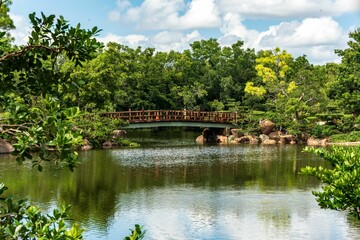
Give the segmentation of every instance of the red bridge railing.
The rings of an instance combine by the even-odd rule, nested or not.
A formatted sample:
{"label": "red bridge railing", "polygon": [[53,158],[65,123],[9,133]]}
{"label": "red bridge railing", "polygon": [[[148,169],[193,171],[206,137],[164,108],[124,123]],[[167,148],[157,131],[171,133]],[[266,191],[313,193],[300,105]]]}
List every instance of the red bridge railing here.
{"label": "red bridge railing", "polygon": [[235,123],[237,120],[237,112],[211,112],[203,111],[181,110],[147,110],[133,111],[129,110],[129,111],[116,112],[112,112],[102,113],[102,116],[118,119],[132,123],[146,123],[150,122],[179,121],[183,122],[187,121],[190,122],[200,122],[223,123]]}

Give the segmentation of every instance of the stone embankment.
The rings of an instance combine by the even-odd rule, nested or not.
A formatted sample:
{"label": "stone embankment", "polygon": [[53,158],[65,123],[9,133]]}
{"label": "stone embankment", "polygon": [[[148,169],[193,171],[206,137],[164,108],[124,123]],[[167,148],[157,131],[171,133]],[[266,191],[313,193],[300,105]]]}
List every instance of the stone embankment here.
{"label": "stone embankment", "polygon": [[205,129],[201,135],[197,137],[196,142],[200,144],[211,142],[215,142],[221,144],[236,144],[240,143],[253,144],[274,145],[279,144],[306,144],[312,146],[325,146],[329,144],[328,139],[317,139],[309,137],[304,134],[300,137],[281,131],[275,130],[275,125],[272,121],[268,120],[262,120],[259,127],[261,133],[257,135],[245,133],[242,129],[232,129],[224,134],[216,134],[216,132],[209,129]]}

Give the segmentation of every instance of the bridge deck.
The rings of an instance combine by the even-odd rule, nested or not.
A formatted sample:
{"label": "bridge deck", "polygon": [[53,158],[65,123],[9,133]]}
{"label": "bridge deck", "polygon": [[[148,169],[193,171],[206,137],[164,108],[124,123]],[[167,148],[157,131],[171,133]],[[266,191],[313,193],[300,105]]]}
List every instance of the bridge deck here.
{"label": "bridge deck", "polygon": [[237,122],[237,113],[233,112],[209,112],[203,111],[181,110],[147,110],[133,111],[129,111],[115,112],[102,113],[103,116],[118,119],[129,122],[130,124],[137,123],[171,122],[190,122],[213,123],[229,124]]}

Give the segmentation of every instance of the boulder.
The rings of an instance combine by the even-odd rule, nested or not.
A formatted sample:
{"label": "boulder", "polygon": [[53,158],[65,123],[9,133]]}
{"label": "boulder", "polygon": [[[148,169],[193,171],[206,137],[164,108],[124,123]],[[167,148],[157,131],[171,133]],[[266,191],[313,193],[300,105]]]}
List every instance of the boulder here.
{"label": "boulder", "polygon": [[222,143],[223,144],[228,143],[228,137],[226,136],[221,135],[217,135],[217,143]]}
{"label": "boulder", "polygon": [[319,142],[319,140],[318,139],[310,138],[308,139],[307,140],[306,144],[310,146],[316,146],[320,145]]}
{"label": "boulder", "polygon": [[263,134],[269,134],[274,129],[275,125],[276,124],[269,120],[263,120],[261,121],[260,122],[260,126]]}
{"label": "boulder", "polygon": [[83,142],[83,147],[82,145],[81,150],[88,150],[92,149],[92,147],[90,143],[87,139],[84,139]]}
{"label": "boulder", "polygon": [[11,153],[15,151],[14,147],[6,140],[4,139],[0,139],[0,153],[3,154]]}
{"label": "boulder", "polygon": [[201,135],[197,137],[195,141],[197,142],[195,143],[202,144],[203,144],[207,142],[205,137],[202,135]]}
{"label": "boulder", "polygon": [[328,141],[329,143],[328,139],[321,139],[320,142],[321,146],[325,146],[328,145]]}
{"label": "boulder", "polygon": [[326,146],[328,143],[328,139],[321,139],[309,138],[307,141],[307,145],[312,146]]}
{"label": "boulder", "polygon": [[261,141],[262,142],[267,139],[269,139],[269,136],[265,134],[260,134],[259,137]]}
{"label": "boulder", "polygon": [[277,140],[277,141],[281,139],[280,138],[281,132],[277,131],[275,132],[270,132],[268,135],[270,139]]}
{"label": "boulder", "polygon": [[111,148],[113,145],[111,141],[109,140],[108,140],[104,142],[103,145],[104,148]]}
{"label": "boulder", "polygon": [[267,145],[274,145],[278,142],[276,140],[272,139],[266,139],[266,140],[262,142],[262,144]]}
{"label": "boulder", "polygon": [[238,138],[233,139],[239,143],[242,143],[257,144],[259,143],[259,139],[256,136],[252,135],[246,135],[244,136],[243,136],[239,138]]}
{"label": "boulder", "polygon": [[249,137],[245,136],[239,138],[235,138],[235,142],[236,141],[240,143],[249,143],[250,141]]}
{"label": "boulder", "polygon": [[113,139],[124,138],[126,137],[126,133],[128,133],[124,130],[114,130],[113,133],[113,137],[112,137]]}
{"label": "boulder", "polygon": [[296,140],[296,136],[289,134],[285,134],[287,135],[280,135],[280,143],[288,144],[292,141],[295,141]]}
{"label": "boulder", "polygon": [[259,144],[260,140],[257,138],[250,138],[249,143],[250,144]]}
{"label": "boulder", "polygon": [[239,138],[245,135],[243,133],[241,130],[242,129],[231,129],[231,133],[234,137],[235,138]]}

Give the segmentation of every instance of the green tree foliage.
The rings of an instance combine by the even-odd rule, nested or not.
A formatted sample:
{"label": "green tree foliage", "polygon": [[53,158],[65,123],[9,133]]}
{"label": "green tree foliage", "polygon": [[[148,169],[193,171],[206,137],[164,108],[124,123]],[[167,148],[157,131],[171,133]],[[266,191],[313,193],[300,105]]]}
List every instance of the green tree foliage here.
{"label": "green tree foliage", "polygon": [[332,99],[336,100],[338,107],[348,113],[360,114],[360,104],[359,106],[360,98],[360,27],[358,29],[350,33],[349,36],[351,40],[348,43],[348,48],[343,50],[336,50],[336,52],[342,59],[339,70],[334,81],[329,84],[328,92],[328,96]]}
{"label": "green tree foliage", "polygon": [[13,21],[10,17],[9,14],[9,8],[12,3],[12,1],[10,0],[1,0],[0,3],[0,29],[4,31],[7,31],[15,28]]}
{"label": "green tree foliage", "polygon": [[100,31],[95,27],[91,30],[80,29],[80,24],[72,28],[62,16],[56,19],[54,15],[46,16],[42,13],[39,19],[34,13],[29,15],[32,26],[28,44],[15,51],[6,53],[0,56],[0,109],[7,112],[1,120],[1,136],[13,142],[19,160],[33,159],[33,154],[36,153],[35,163],[41,171],[41,161],[48,161],[53,160],[67,164],[71,170],[75,165],[77,157],[76,148],[81,142],[81,136],[74,130],[72,120],[79,112],[79,108],[67,108],[61,105],[56,96],[60,88],[65,89],[73,83],[59,71],[59,59],[66,58],[78,65],[92,57],[92,53],[102,46],[94,37]]}
{"label": "green tree foliage", "polygon": [[261,97],[266,94],[268,98],[271,98],[275,104],[275,109],[279,106],[278,103],[281,99],[286,97],[295,90],[297,86],[295,82],[291,81],[289,82],[286,75],[289,70],[289,64],[292,60],[292,56],[284,50],[282,52],[279,48],[275,48],[277,49],[259,52],[259,56],[256,60],[256,64],[255,69],[262,82],[261,85],[257,86],[251,81],[247,82],[246,85],[245,92],[249,94],[254,95]]}
{"label": "green tree foliage", "polygon": [[63,95],[63,99],[69,102],[75,101],[80,108],[104,111],[134,109],[132,110],[147,109],[198,109],[207,110],[211,109],[210,101],[219,100],[226,110],[235,102],[241,102],[244,94],[245,83],[247,79],[256,76],[255,65],[255,54],[253,49],[242,49],[243,43],[238,42],[229,47],[221,48],[217,40],[212,39],[193,42],[191,49],[180,52],[157,52],[152,48],[131,48],[115,43],[109,43],[104,51],[98,54],[96,58],[89,62],[84,64],[83,68],[75,68],[74,64],[66,62],[61,66],[61,71],[70,75],[73,82],[79,83],[80,88]]}
{"label": "green tree foliage", "polygon": [[0,56],[7,52],[12,48],[11,43],[13,39],[10,35],[8,31],[14,29],[15,27],[12,19],[10,18],[9,13],[9,8],[13,1],[9,0],[0,0]]}
{"label": "green tree foliage", "polygon": [[69,226],[66,222],[69,218],[69,207],[62,207],[59,209],[54,209],[52,214],[44,214],[37,206],[29,205],[25,199],[16,200],[12,196],[8,197],[3,194],[8,189],[5,185],[0,183],[0,239],[55,239],[59,240],[72,239],[82,239],[82,233],[85,230],[75,223]]}
{"label": "green tree foliage", "polygon": [[308,166],[301,169],[301,173],[315,177],[325,184],[322,188],[323,191],[314,191],[313,193],[316,197],[320,207],[338,210],[348,210],[360,219],[360,147],[332,147],[330,150],[322,148],[305,148],[305,151],[313,153],[329,162],[331,164],[331,168],[326,168],[321,166],[317,167],[312,167]]}
{"label": "green tree foliage", "polygon": [[42,170],[41,161],[52,161],[56,163],[61,163],[66,164],[71,170],[77,165],[77,153],[75,149],[82,144],[82,137],[79,131],[74,131],[73,119],[80,114],[78,107],[66,108],[62,108],[57,99],[47,96],[41,100],[35,106],[30,108],[21,98],[8,100],[6,108],[5,123],[1,125],[3,130],[1,134],[9,140],[14,143],[14,147],[18,156],[17,161],[24,161],[27,159],[32,159],[34,165],[36,165],[40,171]]}
{"label": "green tree foliage", "polygon": [[129,229],[131,230],[131,235],[124,238],[124,240],[140,240],[144,238],[145,236],[145,232],[147,231],[144,231],[140,225],[136,224],[134,230]]}

